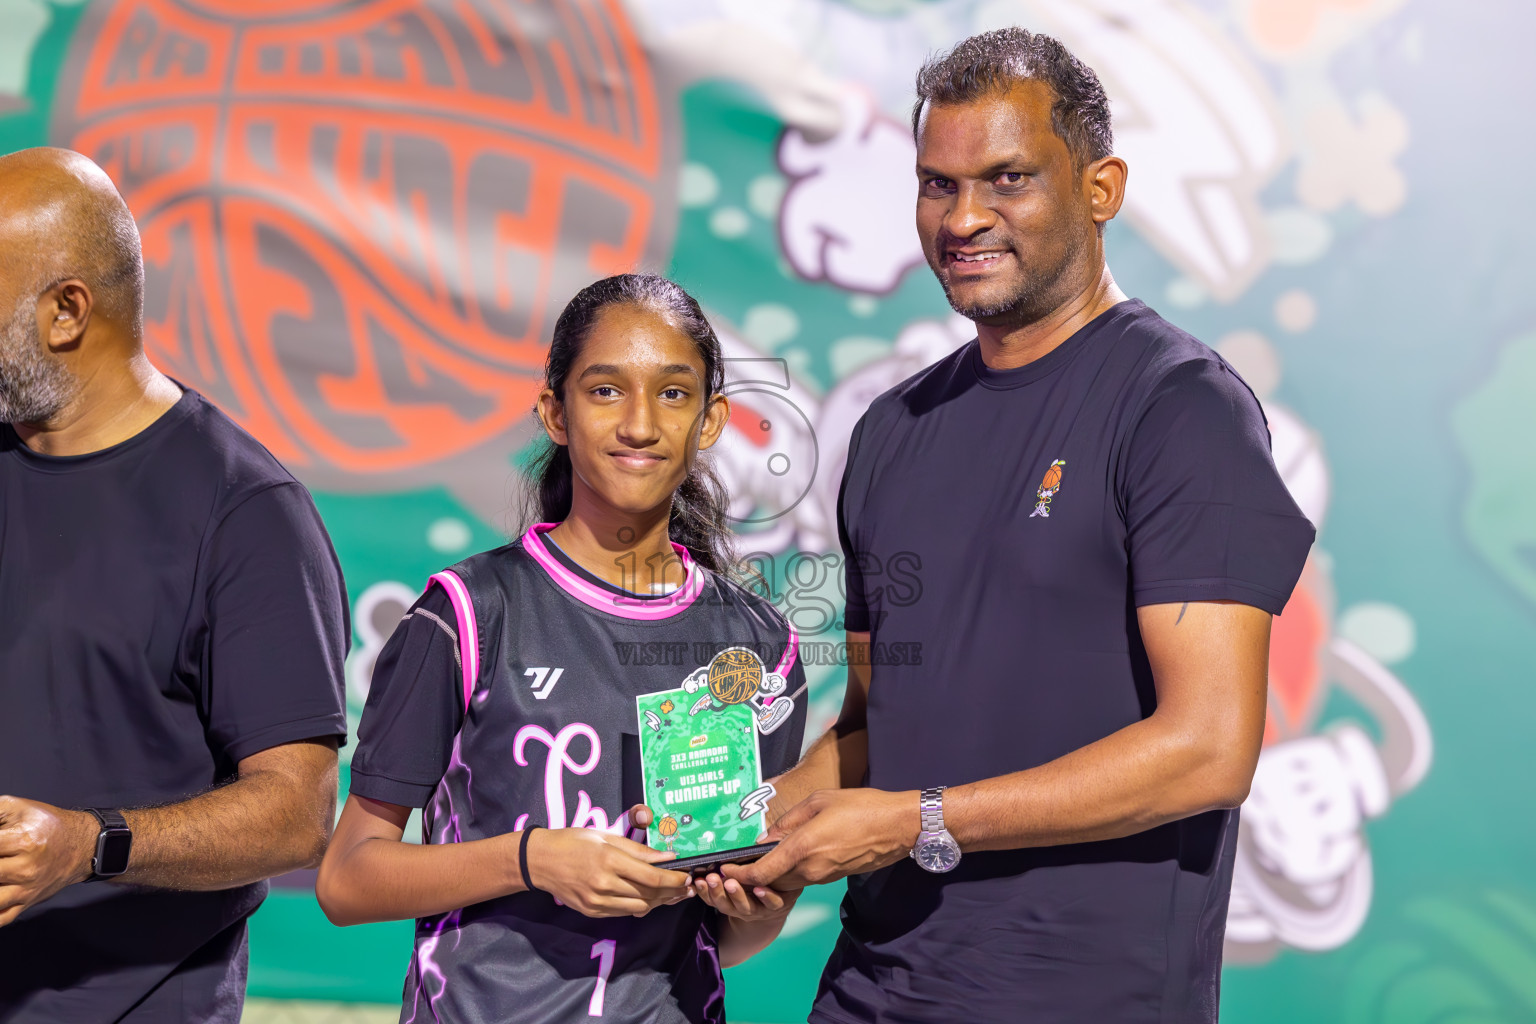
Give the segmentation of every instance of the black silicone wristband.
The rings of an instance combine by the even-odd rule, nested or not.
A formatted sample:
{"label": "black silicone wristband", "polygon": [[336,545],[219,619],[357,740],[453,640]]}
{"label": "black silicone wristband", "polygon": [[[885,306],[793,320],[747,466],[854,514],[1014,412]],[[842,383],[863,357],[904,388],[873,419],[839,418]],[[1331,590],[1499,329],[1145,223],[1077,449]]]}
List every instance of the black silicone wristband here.
{"label": "black silicone wristband", "polygon": [[522,877],[527,891],[532,892],[539,891],[532,881],[527,859],[528,844],[532,833],[541,826],[529,824],[525,827],[521,835],[519,853],[519,864]]}

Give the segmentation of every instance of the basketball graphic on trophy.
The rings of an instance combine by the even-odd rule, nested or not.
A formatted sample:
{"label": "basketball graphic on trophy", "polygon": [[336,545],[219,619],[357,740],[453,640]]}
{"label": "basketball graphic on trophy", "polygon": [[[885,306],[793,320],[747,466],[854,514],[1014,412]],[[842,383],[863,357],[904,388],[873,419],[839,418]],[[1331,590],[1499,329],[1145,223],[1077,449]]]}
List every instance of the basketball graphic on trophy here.
{"label": "basketball graphic on trophy", "polygon": [[756,693],[762,681],[763,669],[761,663],[751,652],[744,649],[730,649],[716,656],[708,667],[707,679],[709,692],[720,705],[743,704]]}
{"label": "basketball graphic on trophy", "polygon": [[746,647],[731,647],[717,653],[708,664],[692,672],[682,684],[686,693],[702,692],[688,712],[693,716],[705,711],[721,711],[730,706],[745,704],[751,705],[759,732],[767,734],[775,730],[793,711],[794,699],[783,695],[787,682],[781,673],[767,671],[756,653]]}
{"label": "basketball graphic on trophy", "polygon": [[666,849],[673,850],[673,838],[679,830],[679,822],[670,815],[665,815],[657,823],[657,831],[666,838]]}

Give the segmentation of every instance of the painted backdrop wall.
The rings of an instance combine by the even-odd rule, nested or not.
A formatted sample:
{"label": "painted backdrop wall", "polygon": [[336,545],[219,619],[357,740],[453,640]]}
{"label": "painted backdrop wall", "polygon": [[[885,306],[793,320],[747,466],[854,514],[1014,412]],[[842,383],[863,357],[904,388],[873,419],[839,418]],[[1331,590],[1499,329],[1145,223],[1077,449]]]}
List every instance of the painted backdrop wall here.
{"label": "painted backdrop wall", "polygon": [[[1536,606],[1536,252],[1529,246],[1532,66],[1524,39],[1536,20],[1523,5],[1432,0],[288,0],[0,0],[0,151],[51,142],[87,152],[113,176],[139,219],[148,267],[147,343],[158,365],[217,401],[311,486],[346,567],[356,628],[347,692],[355,724],[377,650],[430,571],[501,540],[549,327],[566,298],[592,277],[636,266],[667,271],[702,299],[726,337],[736,414],[720,459],[740,529],[807,642],[812,736],[834,716],[843,684],[833,505],[849,430],[873,396],[969,338],[922,264],[912,225],[910,81],[924,55],[974,31],[1014,22],[1057,35],[1099,71],[1115,104],[1117,149],[1132,165],[1128,204],[1107,239],[1121,285],[1226,354],[1265,401],[1280,471],[1321,532],[1299,589],[1276,626],[1266,747],[1244,819],[1228,929],[1224,1014],[1234,1021],[1536,1021],[1536,829],[1530,812],[1531,628]],[[336,931],[323,920],[302,877],[278,887],[252,926],[253,995],[395,1001],[411,938],[409,924]],[[729,977],[732,1016],[757,1021],[801,1020],[837,926],[835,889],[803,898],[780,943]]]}

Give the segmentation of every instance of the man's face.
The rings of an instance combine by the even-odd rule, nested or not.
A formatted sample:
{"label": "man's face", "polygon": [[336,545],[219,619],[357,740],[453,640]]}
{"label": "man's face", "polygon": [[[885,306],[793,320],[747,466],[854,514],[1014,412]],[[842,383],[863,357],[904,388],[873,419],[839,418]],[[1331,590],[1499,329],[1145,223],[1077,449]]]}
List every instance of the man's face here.
{"label": "man's face", "polygon": [[1071,153],[1051,125],[1052,89],[1039,81],[1024,81],[1005,92],[962,104],[928,106],[919,122],[917,227],[925,255],[955,311],[980,324],[1016,327],[1043,319],[1092,281],[1096,234],[1083,173],[1074,167]]}
{"label": "man's face", "polygon": [[10,318],[0,330],[0,423],[42,423],[50,420],[66,407],[78,391],[78,381],[60,358],[46,352],[38,329],[35,297],[24,296],[17,300]]}

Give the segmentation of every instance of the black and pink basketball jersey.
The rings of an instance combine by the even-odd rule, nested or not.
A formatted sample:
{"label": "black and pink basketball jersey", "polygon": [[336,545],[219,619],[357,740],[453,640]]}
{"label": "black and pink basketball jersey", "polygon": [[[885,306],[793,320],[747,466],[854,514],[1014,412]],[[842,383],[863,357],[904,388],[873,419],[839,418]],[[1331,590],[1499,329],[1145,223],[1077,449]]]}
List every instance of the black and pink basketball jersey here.
{"label": "black and pink basketball jersey", "polygon": [[[644,841],[643,829],[630,832],[626,809],[642,801],[635,696],[675,686],[723,649],[742,645],[764,653],[764,664],[786,676],[794,714],[760,740],[764,775],[779,774],[793,765],[801,750],[805,717],[797,634],[767,600],[693,563],[683,548],[673,545],[685,567],[685,582],[668,596],[643,598],[617,592],[575,568],[541,536],[555,524],[540,524],[510,545],[474,556],[431,578],[449,597],[457,623],[464,715],[447,768],[423,813],[424,840],[433,844],[467,841],[520,830],[525,824],[603,829]],[[712,1022],[724,1020],[722,975],[716,951],[717,914],[695,898],[657,909],[643,918],[589,919],[541,892],[517,894],[418,922],[401,1021],[518,1022]]]}

